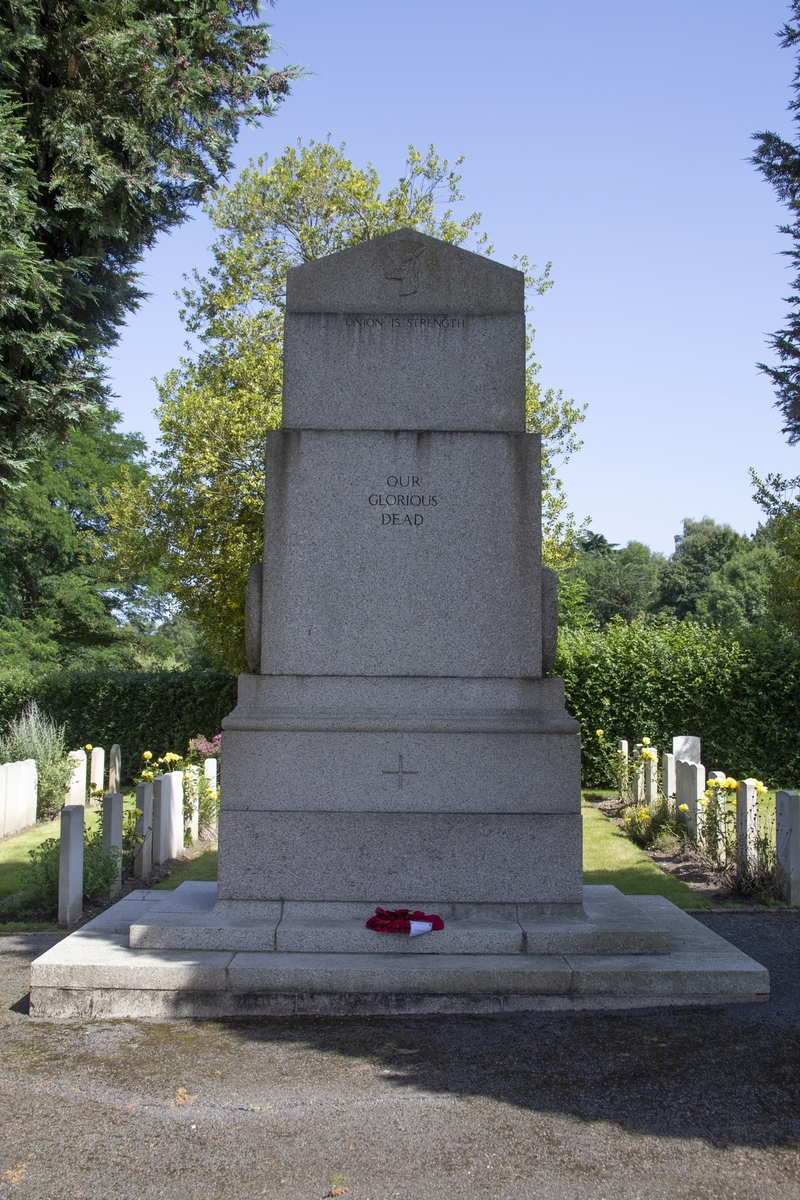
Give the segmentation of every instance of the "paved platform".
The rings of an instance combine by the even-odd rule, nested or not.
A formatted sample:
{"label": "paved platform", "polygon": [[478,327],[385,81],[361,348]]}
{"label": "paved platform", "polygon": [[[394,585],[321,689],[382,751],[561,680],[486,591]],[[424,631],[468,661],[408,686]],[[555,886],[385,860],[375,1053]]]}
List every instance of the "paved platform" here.
{"label": "paved platform", "polygon": [[44,1019],[197,1018],[269,1016],[446,1013],[497,1013],[699,1005],[768,1000],[770,976],[763,966],[659,896],[623,897],[615,888],[587,888],[586,907],[630,915],[633,909],[648,929],[668,931],[669,953],[582,953],[565,945],[560,952],[455,953],[430,934],[418,939],[402,938],[402,949],[382,950],[387,936],[373,935],[380,950],[363,952],[323,950],[163,949],[128,945],[132,931],[182,913],[183,929],[188,929],[185,887],[208,905],[215,885],[185,884],[175,892],[136,891],[37,958],[31,965],[31,1017]]}
{"label": "paved platform", "polygon": [[[422,904],[425,911],[436,911],[446,923],[443,931],[412,939],[404,935],[378,935],[364,926],[373,909],[366,904],[346,903],[218,901],[216,883],[186,882],[155,907],[144,908],[130,926],[129,945],[138,949],[262,951],[376,955],[394,954],[467,955],[588,953],[609,954],[669,954],[670,934],[664,925],[653,919],[612,886],[586,886],[582,906],[552,906],[546,911],[535,905],[497,904]],[[384,906],[391,909],[409,907],[407,899],[384,901]]]}

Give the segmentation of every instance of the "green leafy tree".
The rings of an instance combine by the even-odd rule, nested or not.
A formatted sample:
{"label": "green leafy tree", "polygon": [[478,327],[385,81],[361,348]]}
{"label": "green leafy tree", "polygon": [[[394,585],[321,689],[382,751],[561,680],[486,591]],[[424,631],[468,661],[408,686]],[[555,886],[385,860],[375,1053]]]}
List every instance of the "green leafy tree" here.
{"label": "green leafy tree", "polygon": [[118,432],[119,414],[102,409],[89,430],[74,427],[64,441],[52,440],[44,456],[30,468],[24,484],[11,493],[0,513],[0,661],[4,673],[39,674],[51,668],[69,666],[134,667],[148,657],[164,660],[171,653],[171,640],[153,638],[153,579],[128,580],[127,590],[115,587],[97,552],[108,530],[103,507],[122,479],[141,479],[145,474],[141,461],[146,445],[140,436]]}
{"label": "green leafy tree", "polygon": [[720,525],[706,516],[700,521],[686,519],[683,523],[683,534],[677,537],[675,551],[661,571],[655,607],[681,618],[696,614],[698,603],[708,590],[711,577],[748,545],[748,539],[727,525]]}
{"label": "green leafy tree", "polygon": [[[791,240],[791,245],[785,252],[796,272],[789,301],[790,308],[785,328],[772,335],[769,342],[777,354],[779,365],[759,364],[760,369],[771,378],[777,398],[776,405],[782,412],[784,422],[783,431],[791,445],[800,441],[800,144],[786,140],[773,132],[759,132],[753,136],[757,141],[757,150],[751,160],[774,189],[780,201],[788,207],[792,221],[779,227]],[[800,46],[800,0],[792,0],[790,7],[792,18],[779,32],[782,47],[793,49]],[[794,94],[789,106],[796,122],[800,122],[800,56],[799,52],[792,87]]]}
{"label": "green leafy tree", "polygon": [[106,397],[100,358],[114,343],[121,323],[143,298],[136,269],[143,252],[159,234],[181,222],[231,164],[231,151],[241,120],[251,122],[275,109],[297,69],[271,70],[267,61],[272,46],[266,25],[257,22],[257,0],[4,0],[0,4],[0,266],[0,484],[17,483],[52,435],[93,414]]}
{"label": "green leafy tree", "polygon": [[791,630],[800,637],[800,476],[788,480],[778,474],[770,474],[763,481],[751,471],[756,488],[754,498],[768,516],[768,529],[774,550],[774,555],[767,564],[768,594],[772,612]]}
{"label": "green leafy tree", "polygon": [[[339,146],[315,142],[288,148],[270,167],[263,157],[243,171],[234,185],[220,188],[206,208],[218,235],[212,247],[214,263],[205,275],[195,273],[184,294],[184,321],[197,340],[199,353],[183,360],[158,386],[161,444],[151,477],[123,487],[109,510],[112,538],[112,566],[121,582],[129,572],[161,571],[186,615],[198,624],[203,648],[214,662],[231,670],[243,669],[243,605],[247,571],[262,554],[265,433],[281,424],[282,316],[287,269],[409,225],[458,246],[475,233],[478,248],[490,254],[485,235],[477,236],[478,213],[458,221],[451,206],[461,199],[458,174],[430,148],[424,157],[411,147],[404,176],[383,195],[376,170],[356,168]],[[557,392],[541,389],[528,333],[528,427],[544,434],[545,538],[550,557],[569,556],[573,530],[556,464],[579,446],[574,430],[584,412]],[[547,270],[538,277],[526,259],[517,260],[534,295],[550,287]]]}
{"label": "green leafy tree", "polygon": [[666,561],[642,543],[633,541],[620,549],[611,544],[601,535],[590,532],[579,540],[580,550],[573,570],[575,575],[585,583],[585,606],[602,627],[616,615],[631,621],[648,611],[657,592],[659,572]]}

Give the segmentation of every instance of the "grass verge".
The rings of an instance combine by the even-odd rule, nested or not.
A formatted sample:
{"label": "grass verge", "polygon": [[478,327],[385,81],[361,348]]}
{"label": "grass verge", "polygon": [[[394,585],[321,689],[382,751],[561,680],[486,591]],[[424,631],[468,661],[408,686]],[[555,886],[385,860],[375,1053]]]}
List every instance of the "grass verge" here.
{"label": "grass verge", "polygon": [[682,909],[711,907],[708,901],[681,881],[663,871],[615,825],[601,811],[583,801],[583,855],[584,883],[589,884],[611,884],[627,895],[655,894],[663,896]]}

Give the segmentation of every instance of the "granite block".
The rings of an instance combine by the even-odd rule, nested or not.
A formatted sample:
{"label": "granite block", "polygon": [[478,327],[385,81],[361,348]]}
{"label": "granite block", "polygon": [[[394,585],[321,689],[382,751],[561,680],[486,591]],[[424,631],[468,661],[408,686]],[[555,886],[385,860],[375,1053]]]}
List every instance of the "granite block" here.
{"label": "granite block", "polygon": [[655,956],[609,955],[564,955],[572,971],[572,989],[576,994],[668,997],[673,994],[712,997],[717,994],[729,997],[735,995],[750,999],[769,998],[769,979],[767,970],[731,946],[730,952],[711,955],[705,951]]}
{"label": "granite block", "polygon": [[565,993],[570,991],[571,975],[563,959],[558,956],[383,954],[378,955],[277,953],[271,954],[235,954],[229,968],[230,989],[236,992],[255,990],[261,992],[293,990],[318,994],[404,992],[452,995],[482,993],[495,994],[500,990],[530,991],[539,994]]}
{"label": "granite block", "polygon": [[[276,951],[281,952],[314,953],[403,954],[517,954],[523,951],[523,932],[517,920],[515,905],[435,905],[435,911],[444,921],[445,929],[412,938],[404,934],[382,934],[366,928],[366,918],[372,915],[370,906],[362,904],[309,904],[286,902],[276,934]],[[388,899],[383,906],[390,909],[407,908],[434,912],[433,906]]]}
{"label": "granite block", "polygon": [[525,313],[462,315],[441,310],[419,312],[399,316],[385,310],[379,313],[286,313],[284,358],[283,429],[477,430],[523,432],[525,379],[524,369]]}
{"label": "granite block", "polygon": [[222,803],[225,811],[354,811],[513,813],[578,813],[580,808],[580,745],[575,733],[538,734],[526,733],[460,733],[231,730],[225,733],[227,785]]}
{"label": "granite block", "polygon": [[428,902],[507,903],[521,902],[580,903],[582,891],[580,814],[362,813],[288,812],[236,812],[224,810],[220,813],[219,898],[380,903],[387,894],[426,897]]}
{"label": "granite block", "polygon": [[130,950],[127,944],[127,936],[107,933],[100,937],[79,930],[46,952],[31,964],[31,991],[41,987],[74,989],[97,988],[116,988],[140,990],[200,991],[225,990],[227,985],[227,968],[233,955],[229,952],[193,951],[164,951]]}
{"label": "granite block", "polygon": [[[580,725],[564,710],[564,680],[556,678],[500,678],[408,676],[266,675],[239,675],[237,708],[223,722],[224,730],[307,732],[417,732],[578,734]],[[225,747],[232,743],[226,733]],[[232,766],[226,761],[226,773]]]}
{"label": "granite block", "polygon": [[540,438],[529,434],[281,431],[267,433],[267,453],[261,674],[532,677],[541,676]]}

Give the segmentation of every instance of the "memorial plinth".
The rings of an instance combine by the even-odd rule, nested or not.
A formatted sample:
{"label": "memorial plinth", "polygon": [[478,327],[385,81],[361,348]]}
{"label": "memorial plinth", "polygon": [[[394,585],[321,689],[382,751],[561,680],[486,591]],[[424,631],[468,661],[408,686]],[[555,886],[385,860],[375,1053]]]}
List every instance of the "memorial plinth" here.
{"label": "memorial plinth", "polygon": [[[267,435],[264,556],[248,582],[248,655],[252,672],[240,677],[237,707],[224,723],[218,884],[186,884],[160,903],[141,901],[34,964],[33,1015],[66,1015],[70,1005],[103,1015],[238,1015],[249,1012],[468,1011],[764,998],[768,985],[764,969],[705,931],[656,898],[632,902],[613,889],[582,887],[579,732],[564,706],[563,681],[550,677],[557,631],[554,578],[542,568],[540,439],[526,432],[524,282],[521,272],[405,229],[288,272],[282,429]],[[414,940],[364,928],[377,905],[437,911],[446,929]],[[71,989],[65,981],[82,945],[93,948]],[[100,968],[96,939],[114,941],[110,961]],[[700,957],[678,947],[679,936],[695,940]]]}

